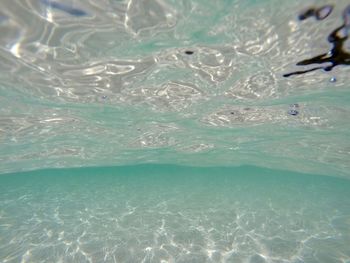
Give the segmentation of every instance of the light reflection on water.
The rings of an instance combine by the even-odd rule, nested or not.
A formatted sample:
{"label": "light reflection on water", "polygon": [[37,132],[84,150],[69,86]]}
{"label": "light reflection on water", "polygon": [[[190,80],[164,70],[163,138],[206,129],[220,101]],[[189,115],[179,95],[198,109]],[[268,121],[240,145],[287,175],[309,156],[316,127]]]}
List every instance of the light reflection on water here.
{"label": "light reflection on water", "polygon": [[[314,71],[307,75],[283,78],[283,74],[295,68],[294,64],[300,59],[329,49],[325,36],[341,22],[342,10],[348,1],[333,1],[334,11],[320,23],[313,20],[297,21],[298,12],[314,3],[299,1],[280,3],[274,0],[261,2],[237,1],[166,1],[160,0],[136,1],[104,1],[96,2],[36,0],[17,1],[3,0],[0,16],[0,102],[2,106],[0,110],[0,172],[52,167],[128,164],[149,162],[200,165],[232,165],[251,164],[291,170],[348,176],[350,148],[349,142],[348,67],[337,67],[331,72]],[[290,105],[299,104],[298,111],[291,114]],[[319,5],[327,3],[320,0]]]}
{"label": "light reflection on water", "polygon": [[[284,73],[307,69],[295,66],[297,62],[326,52],[331,48],[325,37],[349,17],[342,18],[342,11],[349,2],[344,0],[318,1],[245,1],[105,0],[95,1],[65,0],[1,0],[0,18],[0,173],[50,167],[97,166],[145,163],[166,163],[197,166],[237,166],[245,164],[309,173],[348,177],[350,167],[349,68],[340,65],[330,72],[318,70],[305,75],[283,78]],[[341,179],[252,168],[186,168],[174,166],[141,166],[132,168],[47,171],[0,176],[0,262],[279,262],[350,262],[349,182]],[[297,21],[299,11],[314,5],[334,4],[334,10],[322,9],[322,22],[313,18]]]}

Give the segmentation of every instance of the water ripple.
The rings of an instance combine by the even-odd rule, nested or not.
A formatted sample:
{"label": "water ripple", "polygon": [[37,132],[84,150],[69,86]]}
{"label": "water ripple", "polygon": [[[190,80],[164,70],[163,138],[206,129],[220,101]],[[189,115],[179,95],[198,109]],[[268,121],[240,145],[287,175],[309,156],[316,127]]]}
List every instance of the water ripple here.
{"label": "water ripple", "polygon": [[[294,62],[330,48],[324,37],[342,20],[347,21],[346,1],[331,1],[334,6],[331,14],[321,14],[324,19],[316,22],[311,18],[299,23],[298,15],[308,3],[300,0],[281,4],[276,0],[263,2],[215,1],[214,2],[157,0],[137,1],[73,1],[33,0],[17,1],[4,0],[0,14],[0,101],[2,106],[0,110],[1,172],[18,169],[29,169],[54,166],[101,165],[123,164],[138,161],[172,162],[204,164],[239,165],[242,160],[278,168],[306,169],[313,172],[349,176],[348,150],[350,146],[347,139],[349,129],[347,100],[348,96],[347,82],[348,68],[339,66],[332,72],[313,72],[306,76],[297,76],[292,79],[284,79],[282,75],[294,67]],[[292,145],[287,152],[281,140],[290,145],[297,143],[308,146],[313,155],[308,155]],[[147,130],[153,123],[177,127],[171,131]],[[328,150],[320,155],[318,145],[324,145],[325,134],[332,132]],[[304,164],[294,167],[280,160],[287,157]],[[289,114],[291,104],[300,104],[297,114]],[[204,153],[211,154],[212,162],[204,160]],[[236,143],[246,141],[245,134],[249,134],[252,143]],[[286,140],[287,131],[291,131],[290,140]],[[256,141],[266,141],[257,148]],[[253,154],[254,146],[261,154]],[[168,152],[155,153],[157,149]],[[235,133],[234,141],[229,133]],[[316,132],[312,137],[308,131]]]}

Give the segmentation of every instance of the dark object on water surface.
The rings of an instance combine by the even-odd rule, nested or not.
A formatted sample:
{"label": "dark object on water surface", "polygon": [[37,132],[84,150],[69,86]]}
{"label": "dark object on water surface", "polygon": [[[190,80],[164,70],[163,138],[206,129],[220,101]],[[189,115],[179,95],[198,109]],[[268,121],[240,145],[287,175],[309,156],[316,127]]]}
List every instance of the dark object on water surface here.
{"label": "dark object on water surface", "polygon": [[316,67],[306,70],[298,71],[282,75],[285,77],[289,77],[289,76],[302,74],[320,69],[327,71],[331,71],[335,67],[339,65],[350,65],[350,53],[346,51],[344,47],[345,43],[349,36],[350,26],[350,5],[344,9],[343,14],[343,24],[339,27],[332,31],[328,38],[328,42],[332,44],[332,49],[328,52],[314,57],[310,59],[303,60],[297,63],[298,66],[303,66],[313,64],[318,64],[329,63],[332,65]]}
{"label": "dark object on water surface", "polygon": [[320,8],[316,11],[316,19],[318,20],[322,20],[328,17],[331,13],[333,9],[333,6],[331,5],[328,5],[324,6]]}
{"label": "dark object on water surface", "polygon": [[51,8],[57,9],[65,12],[71,15],[76,16],[86,16],[87,14],[85,11],[71,7],[71,6],[60,3],[55,1],[45,0],[41,0],[41,4],[42,3],[50,7]]}
{"label": "dark object on water surface", "polygon": [[318,20],[322,20],[329,16],[333,9],[333,6],[331,5],[326,5],[319,8],[310,8],[306,10],[299,15],[299,20],[304,20],[310,17],[314,17],[313,16]]}
{"label": "dark object on water surface", "polygon": [[299,20],[304,20],[315,15],[315,9],[311,8],[309,9],[308,9],[303,12],[298,16]]}
{"label": "dark object on water surface", "polygon": [[194,54],[194,51],[187,50],[186,49],[185,54],[190,55]]}

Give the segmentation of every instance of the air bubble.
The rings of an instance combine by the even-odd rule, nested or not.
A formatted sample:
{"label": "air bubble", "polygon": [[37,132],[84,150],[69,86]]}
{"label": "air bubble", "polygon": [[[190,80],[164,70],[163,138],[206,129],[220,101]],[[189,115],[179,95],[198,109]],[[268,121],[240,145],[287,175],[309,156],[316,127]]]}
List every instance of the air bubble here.
{"label": "air bubble", "polygon": [[295,116],[299,114],[299,112],[298,111],[294,109],[290,109],[288,112],[289,115],[291,115]]}

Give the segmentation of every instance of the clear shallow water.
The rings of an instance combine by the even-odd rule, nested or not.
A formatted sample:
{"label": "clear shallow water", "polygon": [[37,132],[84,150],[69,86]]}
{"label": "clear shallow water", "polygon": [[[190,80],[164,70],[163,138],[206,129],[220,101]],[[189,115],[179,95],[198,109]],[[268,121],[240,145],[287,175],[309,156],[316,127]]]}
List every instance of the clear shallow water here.
{"label": "clear shallow water", "polygon": [[0,177],[0,262],[194,262],[326,262],[350,262],[350,180],[249,167],[229,168],[205,168],[164,165],[143,165],[125,167],[48,170],[4,175]]}
{"label": "clear shallow water", "polygon": [[[163,1],[159,0],[139,1],[69,1],[5,0],[1,2],[0,21],[0,172],[5,172],[58,167],[121,165],[140,163],[168,163],[201,166],[234,166],[246,164],[288,170],[349,177],[350,149],[349,68],[341,65],[330,72],[320,70],[284,79],[283,74],[306,68],[294,66],[299,61],[330,50],[327,35],[342,23],[342,12],[348,1],[276,1]],[[312,19],[297,21],[299,12],[312,5],[320,6],[327,3],[335,5],[333,12],[323,22]],[[288,114],[290,104],[298,104],[298,116]],[[336,77],[337,82],[330,82],[331,77]],[[195,53],[187,56],[187,50]]]}
{"label": "clear shallow water", "polygon": [[[350,206],[349,190],[350,149],[349,66],[339,66],[330,72],[319,70],[287,78],[282,75],[299,70],[308,70],[310,66],[296,67],[297,62],[330,51],[327,36],[344,22],[343,10],[349,1],[222,1],[191,0],[97,1],[2,0],[0,14],[0,174],[14,172],[0,176],[0,262],[280,262],[350,262]],[[320,6],[334,3],[334,11],[324,20],[297,20],[300,11],[312,5]],[[46,170],[22,173],[17,172],[47,168],[69,168],[78,166],[96,166],[101,168]],[[102,168],[110,165],[131,165],[115,168]],[[192,168],[159,164],[197,166]],[[141,163],[154,163],[149,166],[135,166]],[[346,51],[350,50],[348,41],[343,45]]]}

